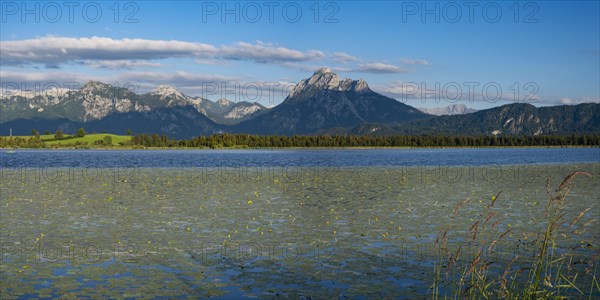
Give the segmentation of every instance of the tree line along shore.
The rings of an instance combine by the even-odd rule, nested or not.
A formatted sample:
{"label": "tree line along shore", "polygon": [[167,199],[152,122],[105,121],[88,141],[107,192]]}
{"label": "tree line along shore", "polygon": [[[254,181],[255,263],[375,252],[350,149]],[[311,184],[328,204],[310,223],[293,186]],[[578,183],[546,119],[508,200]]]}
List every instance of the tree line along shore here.
{"label": "tree line along shore", "polygon": [[291,136],[279,135],[218,134],[197,137],[189,139],[173,139],[164,134],[141,134],[133,135],[129,130],[125,136],[106,133],[96,133],[88,134],[82,127],[74,134],[70,135],[58,130],[53,134],[46,132],[42,135],[34,129],[31,136],[0,136],[0,148],[206,148],[210,149],[231,148],[339,148],[366,147],[596,147],[600,146],[600,134],[542,135],[533,136],[493,135],[344,135],[295,135]]}

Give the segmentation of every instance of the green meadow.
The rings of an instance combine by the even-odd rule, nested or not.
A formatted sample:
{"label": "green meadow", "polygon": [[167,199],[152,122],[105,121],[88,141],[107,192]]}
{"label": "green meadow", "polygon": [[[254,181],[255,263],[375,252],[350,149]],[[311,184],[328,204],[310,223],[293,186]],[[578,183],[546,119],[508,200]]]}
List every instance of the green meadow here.
{"label": "green meadow", "polygon": [[[111,146],[119,146],[119,143],[123,143],[131,141],[131,136],[124,135],[120,135],[105,133],[100,133],[98,134],[87,134],[82,137],[78,137],[74,135],[65,134],[62,139],[56,139],[54,134],[46,135],[40,135],[40,139],[49,146],[56,145],[65,146],[88,145],[92,146],[95,142],[103,140],[106,136],[111,136]],[[27,139],[32,138],[31,134],[30,136],[13,136],[14,139],[18,138]],[[4,136],[1,138],[10,138],[5,136]],[[107,143],[102,145],[107,146]]]}

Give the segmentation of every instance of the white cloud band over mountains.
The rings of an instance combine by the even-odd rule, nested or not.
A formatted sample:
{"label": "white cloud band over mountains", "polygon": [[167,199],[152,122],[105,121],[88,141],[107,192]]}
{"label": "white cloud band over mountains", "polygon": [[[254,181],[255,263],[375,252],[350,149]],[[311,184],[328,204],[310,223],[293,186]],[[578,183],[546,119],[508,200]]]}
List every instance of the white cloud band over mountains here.
{"label": "white cloud band over mountains", "polygon": [[[106,37],[72,37],[47,36],[33,39],[2,41],[0,48],[0,58],[4,66],[43,66],[50,69],[57,69],[66,64],[76,64],[96,68],[113,70],[124,69],[128,70],[139,69],[157,68],[163,66],[158,60],[176,58],[189,58],[200,64],[207,64],[218,65],[228,61],[246,61],[262,64],[271,64],[306,71],[334,63],[343,64],[337,69],[358,72],[378,74],[389,73],[403,73],[411,71],[405,68],[392,64],[377,62],[365,62],[360,58],[344,52],[327,53],[323,51],[314,49],[304,50],[292,49],[269,43],[259,41],[252,43],[238,41],[229,45],[216,45],[204,43],[174,40],[154,40],[134,38],[117,39]],[[406,65],[415,65],[414,61],[407,60]],[[353,67],[347,65],[351,63],[359,64]],[[418,60],[420,64],[428,64],[424,61]],[[304,65],[311,61],[314,65]]]}
{"label": "white cloud band over mountains", "polygon": [[5,65],[21,65],[35,63],[50,65],[56,65],[71,62],[97,60],[148,60],[185,57],[206,59],[245,60],[261,63],[277,62],[300,62],[320,59],[326,57],[322,51],[314,50],[301,51],[261,42],[253,43],[238,42],[232,45],[218,46],[202,43],[171,40],[123,39],[116,39],[103,37],[77,38],[48,36],[34,39],[11,41],[3,41],[0,50],[0,57]]}
{"label": "white cloud band over mountains", "polygon": [[283,81],[269,82],[238,76],[228,76],[193,73],[182,71],[168,73],[152,71],[131,71],[110,75],[97,76],[78,72],[69,72],[52,70],[44,72],[21,72],[0,70],[0,95],[24,92],[28,91],[38,93],[54,88],[74,90],[81,88],[89,81],[99,81],[117,87],[124,87],[136,93],[144,93],[152,91],[158,86],[165,84],[172,86],[189,96],[200,96],[216,100],[220,98],[227,98],[235,102],[240,101],[259,102],[265,105],[270,105],[285,98],[296,83]]}
{"label": "white cloud band over mountains", "polygon": [[[225,84],[255,82],[262,84],[261,79],[235,76],[222,76],[200,72],[191,71],[186,68],[178,68],[167,70],[163,68],[173,62],[164,60],[182,58],[197,64],[229,66],[232,62],[243,61],[259,64],[269,64],[289,69],[294,69],[305,74],[326,66],[337,72],[344,72],[378,74],[401,74],[415,71],[418,67],[431,65],[427,60],[403,58],[397,60],[398,64],[374,61],[344,52],[330,52],[314,49],[302,50],[289,48],[274,44],[258,41],[251,43],[238,41],[228,45],[215,45],[207,43],[173,40],[157,40],[134,38],[117,39],[108,37],[75,37],[46,36],[33,39],[0,41],[0,58],[3,68],[0,72],[0,83],[21,83],[30,87],[37,84],[77,82],[82,85],[89,80],[98,80],[106,82],[136,82],[141,89],[148,89],[163,83],[174,85],[187,93],[198,94],[198,83]],[[392,82],[381,88],[381,92],[393,97],[399,97],[405,99],[414,98],[419,89],[402,90],[403,84],[396,82]],[[546,97],[542,97],[545,103],[560,104],[574,104],[599,101],[597,97]],[[80,69],[61,68],[66,65],[89,67],[92,72],[87,72]],[[474,98],[478,100],[482,98],[480,93],[475,93]],[[97,73],[93,70],[101,69],[108,70]],[[500,100],[509,101],[508,97],[501,97]],[[463,99],[470,99],[465,94]]]}
{"label": "white cloud band over mountains", "polygon": [[404,73],[409,72],[409,70],[395,65],[380,63],[368,63],[364,64],[360,64],[357,71],[372,73]]}

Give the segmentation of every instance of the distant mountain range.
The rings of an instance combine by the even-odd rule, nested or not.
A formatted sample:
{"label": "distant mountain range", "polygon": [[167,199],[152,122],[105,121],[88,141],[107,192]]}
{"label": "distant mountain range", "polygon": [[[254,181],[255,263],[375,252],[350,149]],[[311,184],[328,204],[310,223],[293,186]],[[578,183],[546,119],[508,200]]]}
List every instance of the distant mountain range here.
{"label": "distant mountain range", "polygon": [[0,96],[0,107],[2,111],[0,122],[5,122],[18,119],[44,119],[51,120],[64,118],[73,121],[85,123],[102,119],[112,114],[132,112],[149,112],[159,108],[169,108],[187,106],[193,106],[197,111],[215,122],[231,125],[245,120],[255,114],[259,114],[267,108],[258,103],[242,102],[233,102],[223,99],[215,102],[199,97],[190,97],[167,85],[161,85],[152,92],[138,95],[123,87],[118,87],[95,81],[91,81],[78,90],[52,89],[40,93],[28,92],[22,92]]}
{"label": "distant mountain range", "polygon": [[521,103],[515,103],[467,114],[448,116],[440,116],[408,123],[398,126],[383,124],[363,124],[351,129],[351,134],[421,134],[456,135],[460,134],[467,135],[527,135],[532,136],[546,134],[562,135],[590,133],[600,134],[600,104],[587,103],[571,106],[567,105],[537,108],[533,105]]}
{"label": "distant mountain range", "polygon": [[471,113],[475,112],[478,110],[472,108],[468,108],[466,105],[462,104],[454,104],[445,107],[425,108],[418,108],[423,112],[429,114],[438,116],[447,115],[455,115]]}
{"label": "distant mountain range", "polygon": [[176,139],[219,133],[277,134],[285,135],[304,134],[474,134],[496,135],[501,134],[525,135],[588,133],[600,133],[600,104],[582,104],[574,106],[535,107],[528,104],[516,103],[474,112],[462,104],[436,109],[418,109],[372,91],[364,80],[341,79],[329,69],[324,68],[315,72],[311,77],[299,82],[282,103],[272,108],[266,108],[258,103],[242,102],[232,102],[222,98],[215,102],[199,97],[190,97],[169,86],[162,85],[152,92],[144,94],[136,94],[125,88],[116,87],[92,80],[78,90],[51,89],[41,93],[24,92],[0,95],[0,134],[7,136],[11,128],[14,135],[30,135],[32,129],[54,131],[59,128],[65,132],[75,132],[80,126],[91,132],[125,133],[129,128],[134,133],[165,134]]}

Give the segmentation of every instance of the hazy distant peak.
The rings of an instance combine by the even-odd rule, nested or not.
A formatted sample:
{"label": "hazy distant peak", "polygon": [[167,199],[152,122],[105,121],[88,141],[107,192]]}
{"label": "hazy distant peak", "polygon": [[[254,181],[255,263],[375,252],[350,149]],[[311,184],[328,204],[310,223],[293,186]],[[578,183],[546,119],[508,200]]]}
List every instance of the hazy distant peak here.
{"label": "hazy distant peak", "polygon": [[438,116],[445,115],[455,115],[471,113],[475,112],[478,110],[472,108],[468,108],[466,105],[462,104],[453,104],[445,107],[425,108],[419,108],[419,110],[429,114]]}

